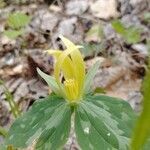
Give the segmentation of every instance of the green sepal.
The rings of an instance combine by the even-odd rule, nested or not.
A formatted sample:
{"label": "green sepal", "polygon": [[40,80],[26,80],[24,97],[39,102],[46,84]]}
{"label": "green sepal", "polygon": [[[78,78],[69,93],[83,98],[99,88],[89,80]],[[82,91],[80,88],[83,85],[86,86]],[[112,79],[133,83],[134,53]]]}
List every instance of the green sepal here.
{"label": "green sepal", "polygon": [[60,95],[60,92],[59,87],[54,77],[53,77],[49,75],[48,75],[42,71],[38,68],[37,67],[37,71],[40,76],[44,79],[53,92],[57,94],[58,95]]}
{"label": "green sepal", "polygon": [[98,60],[90,69],[86,75],[85,79],[84,88],[84,94],[86,94],[90,93],[91,85],[93,81],[93,79],[95,76],[98,69],[100,65],[100,63]]}

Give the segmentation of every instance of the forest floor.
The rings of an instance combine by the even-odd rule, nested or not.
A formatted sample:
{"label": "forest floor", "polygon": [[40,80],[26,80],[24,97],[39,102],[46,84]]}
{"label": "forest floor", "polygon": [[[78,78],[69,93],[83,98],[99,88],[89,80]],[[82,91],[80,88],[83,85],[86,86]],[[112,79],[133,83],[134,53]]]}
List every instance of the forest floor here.
{"label": "forest floor", "polygon": [[[105,93],[108,95],[124,99],[129,102],[133,109],[138,113],[141,109],[141,104],[142,100],[141,87],[142,81],[145,74],[145,67],[147,63],[148,51],[148,47],[150,36],[150,9],[150,4],[149,0],[69,0],[58,0],[55,2],[51,3],[51,0],[23,0],[18,3],[17,0],[10,0],[2,7],[0,4],[0,79],[3,80],[5,85],[9,90],[13,96],[13,98],[20,107],[21,111],[27,111],[34,101],[47,95],[51,91],[48,87],[37,74],[36,69],[38,67],[46,73],[53,75],[53,58],[45,53],[44,50],[51,49],[59,49],[63,50],[63,46],[59,38],[60,33],[75,43],[85,46],[82,52],[86,65],[87,70],[98,60],[102,62],[93,82],[93,88],[99,87],[104,89]],[[15,12],[21,12],[27,14],[31,18],[29,23],[25,26],[23,34],[17,37],[12,39],[5,35],[4,32],[9,28],[7,22],[8,16]],[[10,108],[5,95],[3,85],[0,85],[0,125],[8,129],[14,118],[10,112]],[[128,36],[126,37],[116,32],[112,24],[113,20],[117,19],[120,21],[127,30]],[[72,141],[66,146],[66,149],[78,149],[72,136]],[[137,34],[139,34],[139,38],[136,40],[134,39]],[[132,31],[138,29],[137,33],[131,33]],[[133,30],[128,30],[131,26]],[[0,143],[2,140],[0,137]]]}

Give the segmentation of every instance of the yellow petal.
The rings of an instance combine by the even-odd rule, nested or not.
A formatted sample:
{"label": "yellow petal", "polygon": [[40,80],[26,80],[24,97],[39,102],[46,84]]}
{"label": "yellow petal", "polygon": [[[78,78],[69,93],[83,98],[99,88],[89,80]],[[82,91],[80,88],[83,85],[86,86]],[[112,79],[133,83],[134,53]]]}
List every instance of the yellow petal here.
{"label": "yellow petal", "polygon": [[80,52],[77,48],[77,50],[72,52],[71,55],[72,60],[76,71],[75,70],[77,77],[79,89],[80,92],[78,93],[82,94],[83,90],[83,86],[85,77],[85,65]]}
{"label": "yellow petal", "polygon": [[[68,50],[64,50],[66,51],[62,51],[64,52],[59,56],[57,61],[55,65],[55,67],[54,74],[57,82],[61,82],[59,80],[59,76],[61,69],[66,70],[70,71],[68,73],[68,78],[72,78],[74,78],[75,74],[76,76],[73,64],[71,60],[68,56],[70,53],[70,51]],[[65,73],[67,72],[63,71],[64,74],[67,74]],[[69,73],[70,73],[70,77],[69,77]]]}
{"label": "yellow petal", "polygon": [[[61,36],[60,38],[61,38],[65,45],[67,49],[64,51],[60,51],[56,50],[54,51],[52,50],[48,51],[48,53],[55,56],[57,60],[55,66],[54,71],[54,75],[56,79],[56,81],[60,88],[62,90],[66,97],[70,97],[70,99],[78,99],[78,101],[83,93],[83,88],[85,77],[85,65],[80,52],[78,48],[81,48],[81,46],[77,46],[67,39]],[[65,78],[65,81],[69,79],[73,80],[76,84],[74,84],[73,83],[74,82],[68,82],[71,83],[65,82],[63,87],[62,84],[60,80],[60,75],[61,71],[62,71]],[[75,90],[72,89],[75,89],[72,87],[79,87]],[[71,84],[72,83],[74,85],[71,85]],[[71,94],[73,95],[70,95]]]}
{"label": "yellow petal", "polygon": [[60,37],[67,48],[67,51],[70,51],[67,53],[66,51],[66,53],[71,55],[71,57],[75,71],[75,73],[77,78],[80,94],[80,96],[83,92],[83,87],[85,76],[85,66],[84,61],[80,52],[78,49],[79,48],[75,45],[69,40],[62,36],[60,36]]}
{"label": "yellow petal", "polygon": [[[62,72],[63,70],[63,74],[65,78],[65,79],[72,78],[72,77],[74,74],[75,73],[73,67],[74,69],[74,67],[70,58],[68,57],[66,57],[63,62],[61,68]],[[57,50],[47,50],[47,51],[50,55],[54,55],[57,60],[58,60],[59,56],[63,53],[63,51]],[[54,67],[54,71],[55,69],[57,67]]]}
{"label": "yellow petal", "polygon": [[48,49],[50,50],[46,50],[47,53],[51,55],[57,56],[61,54],[62,52],[63,51],[52,49]]}

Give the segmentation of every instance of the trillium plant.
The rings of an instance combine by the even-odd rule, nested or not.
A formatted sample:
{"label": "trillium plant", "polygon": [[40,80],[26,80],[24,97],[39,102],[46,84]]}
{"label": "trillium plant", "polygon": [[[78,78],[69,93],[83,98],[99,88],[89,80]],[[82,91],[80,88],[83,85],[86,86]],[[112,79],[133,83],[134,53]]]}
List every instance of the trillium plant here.
{"label": "trillium plant", "polygon": [[55,57],[54,77],[48,75],[43,72],[39,69],[36,70],[42,78],[46,81],[50,88],[53,92],[45,98],[37,100],[28,111],[15,120],[9,131],[8,135],[6,139],[6,145],[12,145],[17,148],[25,148],[33,144],[36,150],[56,150],[63,149],[64,144],[66,143],[69,137],[72,123],[73,124],[77,142],[81,150],[128,150],[129,148],[133,125],[134,125],[135,115],[132,109],[128,103],[120,99],[115,98],[107,96],[103,94],[94,94],[91,87],[92,81],[99,67],[99,62],[96,62],[86,74],[85,68],[85,64],[79,49],[81,46],[74,45],[71,41],[62,36],[60,37],[67,49],[63,51],[57,50],[48,50],[47,52]]}

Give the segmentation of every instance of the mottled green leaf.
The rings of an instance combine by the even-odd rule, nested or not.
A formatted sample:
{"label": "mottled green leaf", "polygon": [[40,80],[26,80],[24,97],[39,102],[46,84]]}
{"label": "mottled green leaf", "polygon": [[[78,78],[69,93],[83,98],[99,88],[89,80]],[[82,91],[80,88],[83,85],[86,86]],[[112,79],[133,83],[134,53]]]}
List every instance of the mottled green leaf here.
{"label": "mottled green leaf", "polygon": [[7,146],[2,144],[0,146],[0,150],[7,150]]}
{"label": "mottled green leaf", "polygon": [[129,143],[132,130],[136,116],[128,103],[122,100],[118,100],[118,99],[102,95],[98,95],[100,96],[89,96],[85,98],[76,109],[75,116],[75,130],[78,142],[82,150],[128,150],[129,148]]}
{"label": "mottled green leaf", "polygon": [[143,146],[141,150],[149,150],[150,148],[150,137]]}
{"label": "mottled green leaf", "polygon": [[[16,119],[16,120],[11,127],[6,140],[6,144],[11,145],[11,144],[18,148],[24,148],[31,144],[33,141],[37,141],[36,148],[36,149],[41,150],[50,150],[50,149],[54,150],[62,146],[66,140],[68,136],[70,129],[70,125],[71,111],[69,106],[68,108],[68,105],[65,100],[56,96],[49,96],[49,97],[39,100],[33,104],[33,105],[29,111],[23,114],[20,118]],[[46,148],[49,147],[48,149]]]}
{"label": "mottled green leaf", "polygon": [[15,148],[11,145],[8,146],[3,144],[1,145],[0,146],[0,150],[18,150]]}
{"label": "mottled green leaf", "polygon": [[70,121],[71,116],[71,112],[67,110],[64,115],[62,120],[61,121],[56,127],[48,129],[45,130],[38,140],[37,144],[36,145],[36,149],[39,150],[50,150],[48,149],[56,150],[61,146],[65,144],[66,140],[68,137],[70,129],[70,125],[71,119]]}
{"label": "mottled green leaf", "polygon": [[20,12],[16,12],[18,13],[13,13],[9,15],[7,22],[8,26],[14,29],[18,29],[22,27],[24,27],[28,24],[30,20],[30,16],[27,16],[27,15]]}

